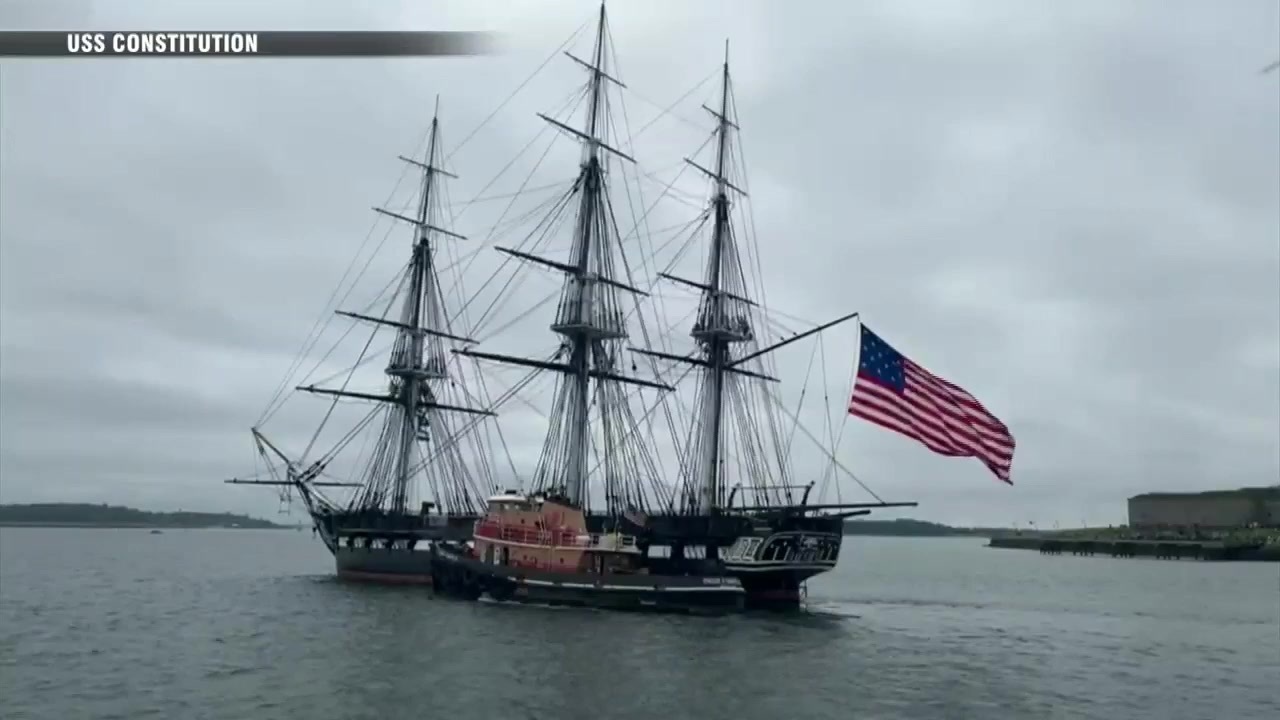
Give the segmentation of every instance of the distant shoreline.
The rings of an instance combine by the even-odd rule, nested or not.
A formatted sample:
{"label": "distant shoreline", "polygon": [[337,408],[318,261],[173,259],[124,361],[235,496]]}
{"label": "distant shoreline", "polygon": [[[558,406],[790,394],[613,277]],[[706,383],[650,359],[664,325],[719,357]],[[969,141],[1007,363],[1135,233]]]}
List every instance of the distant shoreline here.
{"label": "distant shoreline", "polygon": [[[19,521],[0,520],[0,528],[96,529],[130,529],[185,530],[189,529],[242,530],[294,530],[305,527],[304,525],[274,525],[236,526],[212,524],[204,525],[197,524],[183,525],[152,523],[88,522]],[[957,538],[987,538],[994,533],[971,532],[960,530],[949,532],[923,533],[897,532],[892,529],[858,529],[843,533],[847,537]]]}
{"label": "distant shoreline", "polygon": [[183,511],[171,512],[150,512],[124,506],[78,503],[42,503],[38,504],[0,504],[0,527],[119,528],[156,529],[292,529],[298,525],[284,525],[253,517],[229,513],[214,513]]}
{"label": "distant shoreline", "polygon": [[843,535],[848,536],[899,537],[989,537],[993,534],[1009,531],[993,528],[965,528],[906,518],[889,520],[859,519],[846,521],[843,527]]}
{"label": "distant shoreline", "polygon": [[[176,529],[296,529],[305,527],[305,523],[281,524],[245,515],[188,511],[164,512],[143,511],[125,506],[81,503],[42,503],[38,504],[0,504],[0,527],[139,529],[157,530]],[[844,522],[843,535],[850,536],[895,537],[987,537],[1008,532],[1002,529],[971,527],[958,527],[908,518],[890,519],[854,519]]]}
{"label": "distant shoreline", "polygon": [[107,529],[209,529],[232,530],[288,530],[303,526],[295,526],[274,524],[269,526],[265,525],[246,526],[234,525],[198,524],[183,525],[152,523],[68,522],[38,521],[12,521],[0,520],[0,527],[21,528],[84,528]]}

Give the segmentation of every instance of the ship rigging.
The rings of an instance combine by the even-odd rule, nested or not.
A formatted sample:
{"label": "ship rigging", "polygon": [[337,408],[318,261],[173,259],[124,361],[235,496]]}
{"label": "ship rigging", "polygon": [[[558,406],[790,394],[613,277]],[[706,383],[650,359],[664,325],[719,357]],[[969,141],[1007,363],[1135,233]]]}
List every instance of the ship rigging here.
{"label": "ship rigging", "polygon": [[[799,602],[803,580],[836,566],[845,518],[879,508],[916,505],[881,501],[800,421],[809,378],[793,411],[783,403],[774,352],[810,338],[816,340],[813,358],[822,350],[821,333],[858,317],[854,312],[800,331],[788,327],[766,303],[759,246],[742,207],[748,198],[727,50],[722,65],[684,97],[718,77],[718,98],[702,107],[714,121],[709,162],[686,156],[656,199],[646,204],[639,189],[658,175],[642,168],[626,115],[612,39],[602,4],[588,57],[564,53],[588,78],[559,111],[537,114],[552,140],[488,232],[470,241],[454,230],[460,211],[443,200],[445,180],[456,179],[442,150],[438,106],[422,159],[400,158],[421,178],[415,210],[377,207],[378,218],[412,229],[411,259],[389,288],[364,309],[331,306],[252,432],[257,454],[267,462],[271,478],[229,481],[277,485],[301,498],[342,573],[357,578],[432,582],[432,544],[465,541],[486,513],[486,498],[508,488],[582,512],[584,532],[629,532],[655,572],[686,576],[726,571],[741,578],[748,597],[790,607]],[[303,453],[290,456],[261,430],[279,408],[290,384],[303,393],[325,397],[329,405]],[[335,317],[372,331],[352,365],[315,380],[329,353],[296,385],[297,371]],[[648,219],[662,203],[690,201],[676,185],[690,169],[711,183],[711,200],[660,245]],[[547,418],[539,452],[531,457],[508,446],[509,421],[497,416],[515,399]],[[505,330],[532,326],[552,302],[549,326],[556,346],[545,353],[503,352],[491,341]],[[575,142],[581,154],[576,175],[564,182],[530,186],[535,173],[562,137]],[[352,389],[358,371],[378,355],[370,350],[377,332],[394,332],[381,390]],[[876,502],[821,502],[840,472],[855,480]],[[564,278],[541,302],[519,292],[524,278],[547,271]],[[704,230],[710,230],[700,280],[676,273]],[[681,289],[695,291],[692,325],[666,318],[666,306]],[[320,457],[312,457],[322,432],[341,413],[348,429]],[[336,478],[330,466],[361,434],[373,440]],[[796,433],[815,443],[822,457],[796,469]],[[518,200],[533,199],[535,206],[512,221],[507,216]],[[518,380],[506,383],[497,365],[522,369]],[[352,490],[345,502],[332,498],[326,489],[346,486]],[[557,256],[549,246],[568,233],[569,250]],[[516,316],[495,328],[501,309],[518,307]],[[631,230],[621,232],[621,209],[631,210]],[[521,226],[529,229],[514,243],[498,244]],[[461,211],[471,207],[495,184],[496,176]],[[692,338],[692,348],[679,353],[678,335]],[[350,413],[351,405],[374,405],[361,417]],[[828,411],[827,442],[838,445]],[[464,241],[477,246],[465,255],[453,247]],[[680,98],[642,129],[670,114]],[[625,203],[617,202],[617,184],[627,190]],[[822,397],[829,400],[824,361]]]}

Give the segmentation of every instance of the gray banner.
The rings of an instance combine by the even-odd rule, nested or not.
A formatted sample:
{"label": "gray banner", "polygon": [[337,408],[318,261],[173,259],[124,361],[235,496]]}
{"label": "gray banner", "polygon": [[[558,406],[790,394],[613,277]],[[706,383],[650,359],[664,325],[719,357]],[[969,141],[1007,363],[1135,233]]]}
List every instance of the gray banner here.
{"label": "gray banner", "polygon": [[482,32],[412,31],[25,31],[0,31],[0,57],[295,57],[388,57],[477,55],[491,53],[496,45],[494,35]]}

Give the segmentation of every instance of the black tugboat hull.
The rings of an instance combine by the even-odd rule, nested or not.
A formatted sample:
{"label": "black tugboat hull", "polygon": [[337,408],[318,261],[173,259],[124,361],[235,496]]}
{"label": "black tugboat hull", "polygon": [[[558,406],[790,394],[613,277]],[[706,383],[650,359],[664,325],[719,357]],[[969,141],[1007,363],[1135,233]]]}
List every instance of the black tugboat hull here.
{"label": "black tugboat hull", "polygon": [[494,600],[557,606],[565,606],[639,612],[710,615],[732,614],[745,608],[745,594],[737,581],[730,577],[678,577],[643,575],[622,575],[603,578],[587,574],[552,573],[485,563],[468,556],[457,547],[433,546],[434,589],[440,593],[471,600],[487,597]]}

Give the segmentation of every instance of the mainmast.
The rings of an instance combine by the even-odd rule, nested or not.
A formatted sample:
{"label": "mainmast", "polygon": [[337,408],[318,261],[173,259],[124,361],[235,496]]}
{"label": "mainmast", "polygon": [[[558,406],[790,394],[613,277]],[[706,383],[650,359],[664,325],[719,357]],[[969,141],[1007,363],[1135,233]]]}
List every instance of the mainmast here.
{"label": "mainmast", "polygon": [[598,327],[594,324],[592,288],[594,278],[589,277],[589,265],[596,233],[596,211],[601,201],[602,173],[597,133],[603,84],[602,66],[604,59],[605,31],[605,7],[602,2],[591,69],[589,105],[584,142],[584,160],[580,175],[581,191],[578,221],[574,239],[575,273],[565,285],[572,302],[561,304],[552,329],[563,336],[569,345],[569,363],[572,374],[573,389],[570,442],[567,449],[566,498],[574,504],[582,504],[585,492],[589,448],[590,360],[591,345],[594,337],[626,337],[625,327],[611,327],[610,322]]}
{"label": "mainmast", "polygon": [[619,374],[616,363],[629,332],[618,290],[645,296],[645,292],[615,279],[612,234],[615,224],[608,196],[605,152],[630,163],[635,160],[600,137],[607,127],[605,81],[624,87],[622,82],[605,71],[607,34],[605,5],[601,4],[591,63],[566,52],[567,56],[589,72],[587,112],[583,131],[545,115],[539,117],[582,142],[583,154],[579,174],[570,192],[579,194],[569,262],[560,262],[512,249],[497,248],[509,255],[563,272],[566,277],[551,330],[561,338],[560,349],[550,361],[466,350],[457,351],[469,356],[543,369],[561,373],[548,432],[533,483],[535,489],[560,495],[574,506],[585,507],[592,441],[591,405],[599,407],[599,420],[605,441],[602,450],[610,507],[620,501],[616,497],[618,476],[626,471],[627,451],[616,446],[623,427],[633,422],[618,384],[624,383],[671,390],[667,385]]}
{"label": "mainmast", "polygon": [[726,40],[720,109],[718,115],[718,140],[715,172],[712,177],[717,187],[713,201],[714,220],[712,240],[706,274],[706,284],[697,319],[691,335],[699,343],[705,363],[703,372],[706,379],[701,428],[704,435],[699,445],[703,451],[701,467],[702,484],[697,501],[697,509],[700,514],[709,513],[719,504],[720,492],[721,450],[725,368],[730,343],[748,341],[752,334],[745,314],[730,316],[723,301],[721,284],[726,243],[730,241],[729,200],[725,175],[730,124],[728,116],[729,79],[728,44]]}

